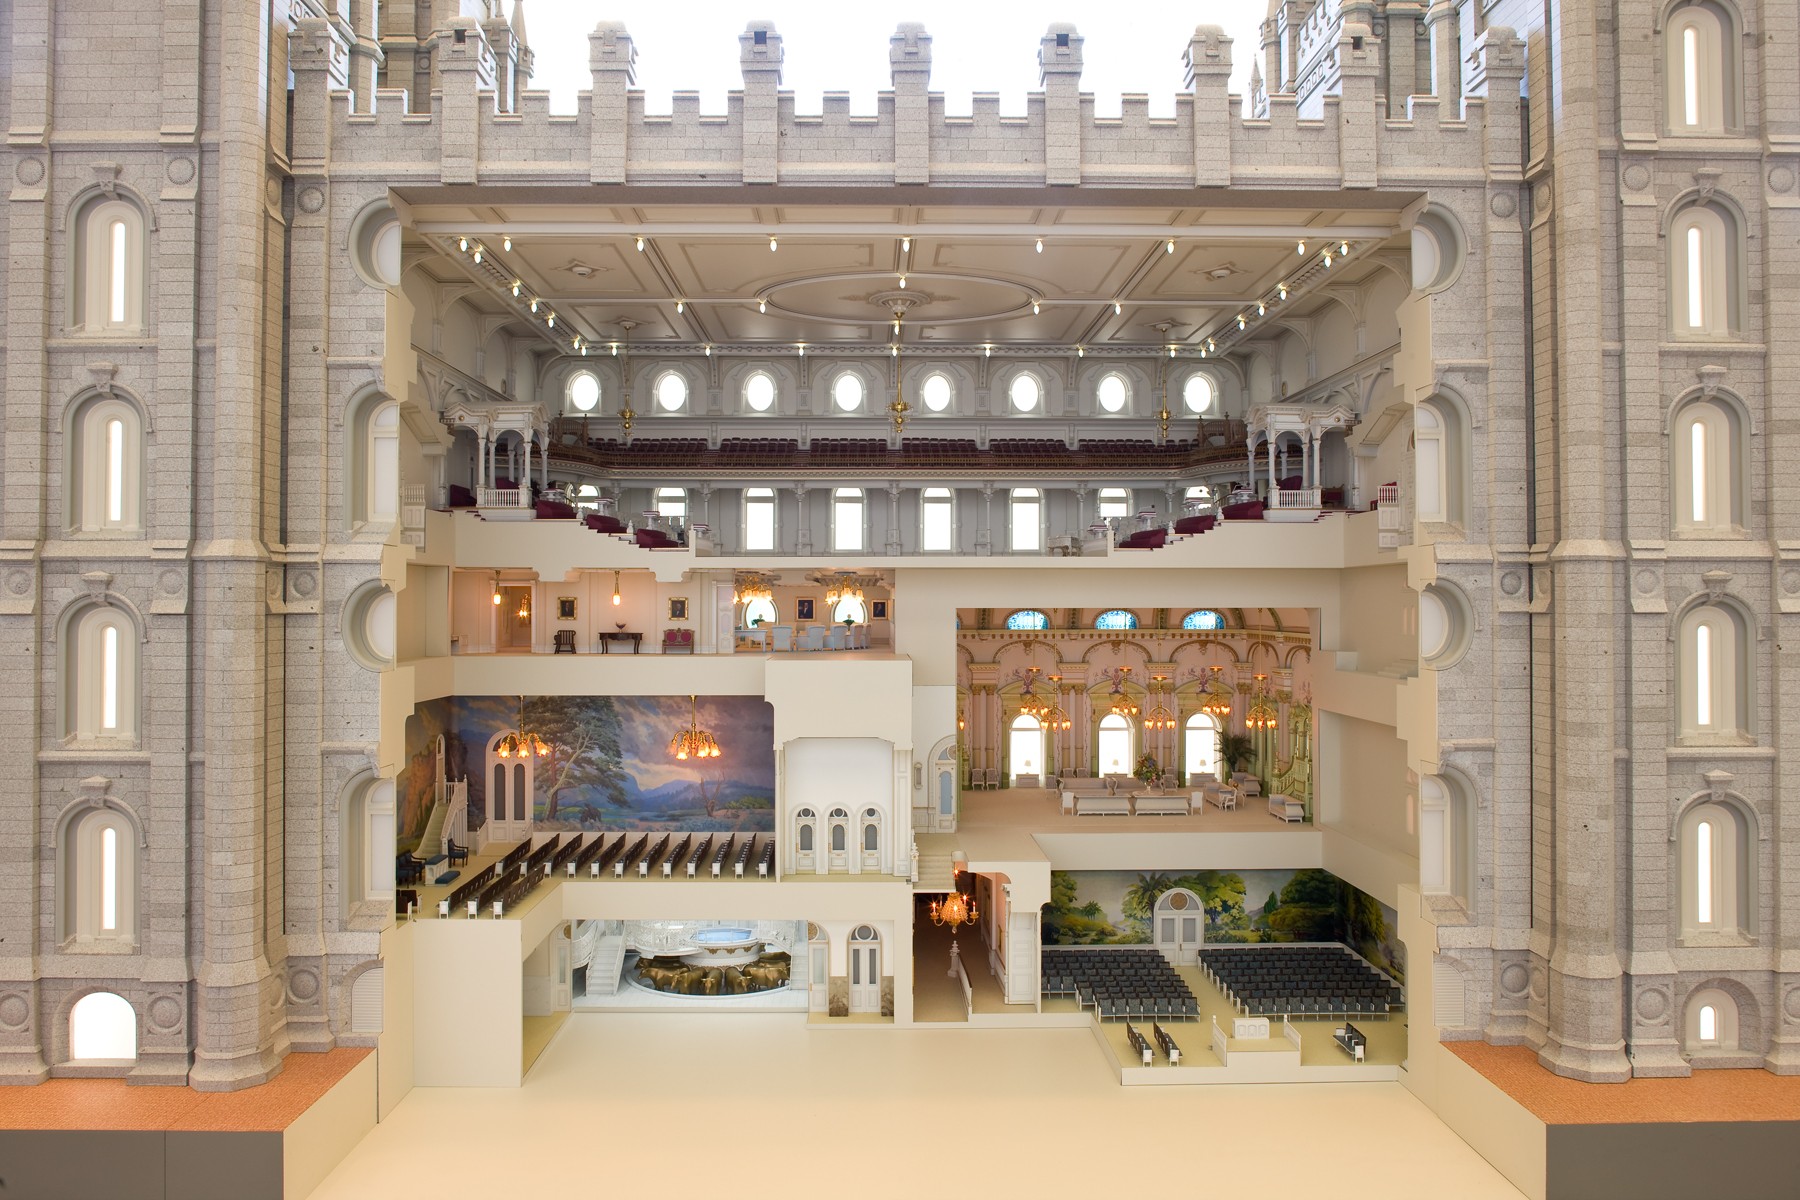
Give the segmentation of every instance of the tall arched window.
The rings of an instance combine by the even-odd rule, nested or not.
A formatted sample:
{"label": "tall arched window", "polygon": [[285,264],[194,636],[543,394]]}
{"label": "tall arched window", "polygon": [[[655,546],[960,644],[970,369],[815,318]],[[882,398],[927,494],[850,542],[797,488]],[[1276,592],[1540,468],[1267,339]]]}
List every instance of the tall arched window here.
{"label": "tall arched window", "polygon": [[1470,883],[1473,876],[1473,825],[1470,819],[1467,801],[1460,787],[1436,776],[1423,776],[1420,781],[1420,883],[1422,893],[1453,896],[1467,904],[1471,894]]}
{"label": "tall arched window", "polygon": [[135,1009],[122,997],[112,992],[94,992],[82,997],[71,1009],[69,1018],[70,1058],[76,1060],[129,1061],[137,1058],[137,1023]]}
{"label": "tall arched window", "polygon": [[685,489],[672,487],[658,488],[656,495],[656,508],[659,515],[664,518],[685,520],[687,516],[687,493]]}
{"label": "tall arched window", "polygon": [[1195,713],[1185,722],[1184,757],[1185,768],[1190,780],[1196,775],[1215,773],[1218,727],[1215,717],[1204,713]]}
{"label": "tall arched window", "polygon": [[1702,1],[1685,0],[1671,11],[1664,31],[1667,129],[1674,134],[1724,134],[1736,123],[1737,72],[1733,18],[1719,4]]}
{"label": "tall arched window", "polygon": [[130,951],[136,947],[138,851],[134,825],[122,811],[108,807],[87,810],[71,820],[63,832],[60,857],[58,927],[65,949],[80,951]]}
{"label": "tall arched window", "polygon": [[1736,408],[1716,400],[1698,400],[1681,408],[1675,418],[1672,441],[1673,488],[1673,522],[1675,530],[1682,533],[1730,531],[1743,528],[1741,426]]}
{"label": "tall arched window", "polygon": [[864,493],[860,488],[834,488],[832,506],[832,545],[834,552],[860,551],[865,548],[864,526],[865,522],[865,506]]}
{"label": "tall arched window", "polygon": [[[396,840],[395,783],[393,779],[366,779],[350,789],[340,817],[340,884],[346,911],[365,901],[391,902],[395,891]],[[496,764],[492,798],[496,821],[506,818],[501,809],[506,792],[503,764]]]}
{"label": "tall arched window", "polygon": [[1680,926],[1683,938],[1718,934],[1735,940],[1752,932],[1754,923],[1753,859],[1754,833],[1742,811],[1729,803],[1708,802],[1695,805],[1682,817],[1678,838],[1681,917]]}
{"label": "tall arched window", "polygon": [[138,408],[116,396],[92,398],[74,408],[70,433],[68,528],[88,533],[136,531],[142,529],[143,425]]}
{"label": "tall arched window", "polygon": [[776,497],[773,489],[764,487],[752,487],[744,491],[744,550],[749,551],[773,551],[776,547],[776,526],[777,516]]}
{"label": "tall arched window", "polygon": [[954,496],[950,488],[934,487],[923,489],[920,496],[920,549],[925,552],[949,552],[955,550],[954,517]]}
{"label": "tall arched window", "polygon": [[135,624],[122,609],[93,604],[69,622],[65,665],[65,736],[76,742],[130,742],[138,736],[138,643]]}
{"label": "tall arched window", "polygon": [[1040,491],[1035,488],[1015,488],[1009,494],[1009,516],[1010,548],[1016,552],[1038,552],[1042,550],[1043,501]]}
{"label": "tall arched window", "polygon": [[1101,519],[1128,517],[1130,509],[1130,494],[1126,489],[1118,487],[1108,487],[1100,489],[1097,499],[1097,516]]}
{"label": "tall arched window", "polygon": [[1459,524],[1464,520],[1463,495],[1466,484],[1468,459],[1467,436],[1461,414],[1455,404],[1440,398],[1422,401],[1415,407],[1414,466],[1417,517],[1420,521]]}
{"label": "tall arched window", "polygon": [[1103,612],[1096,617],[1094,628],[1105,630],[1125,630],[1139,628],[1138,617],[1130,611],[1114,609]]}
{"label": "tall arched window", "polygon": [[1096,745],[1096,775],[1131,774],[1134,764],[1132,726],[1124,716],[1115,713],[1104,716],[1099,723]]}
{"label": "tall arched window", "polygon": [[744,603],[742,618],[744,628],[753,628],[760,624],[773,625],[777,619],[777,611],[773,601],[765,598],[754,598]]}
{"label": "tall arched window", "polygon": [[1738,1009],[1735,1000],[1719,987],[1696,989],[1687,999],[1683,1044],[1684,1051],[1691,1056],[1732,1053],[1740,1048]]}
{"label": "tall arched window", "polygon": [[368,468],[366,509],[370,522],[391,522],[398,516],[400,487],[399,406],[392,402],[378,406],[369,416],[368,431]]}
{"label": "tall arched window", "polygon": [[1222,614],[1215,610],[1202,609],[1189,612],[1183,617],[1182,628],[1193,630],[1221,630],[1225,627]]}
{"label": "tall arched window", "polygon": [[1009,768],[1009,781],[1015,782],[1020,774],[1041,776],[1045,770],[1044,746],[1045,742],[1043,729],[1037,718],[1022,714],[1014,719],[1010,728],[1008,746]]}
{"label": "tall arched window", "polygon": [[840,598],[831,613],[831,621],[835,624],[840,624],[847,619],[859,624],[864,624],[867,620],[867,610],[863,599],[851,593]]}
{"label": "tall arched window", "polygon": [[1723,605],[1707,604],[1693,608],[1682,617],[1678,629],[1678,731],[1682,741],[1738,741],[1750,732],[1750,678],[1747,631],[1736,610]]}
{"label": "tall arched window", "polygon": [[128,334],[141,332],[144,326],[145,263],[147,258],[144,217],[135,204],[118,197],[92,200],[78,212],[71,241],[74,248],[72,324],[86,334]]}
{"label": "tall arched window", "polygon": [[1699,203],[1682,208],[1671,221],[1667,240],[1669,252],[1668,272],[1672,330],[1677,337],[1714,338],[1730,336],[1739,326],[1738,303],[1738,233],[1736,220],[1720,205]]}
{"label": "tall arched window", "polygon": [[1042,630],[1050,628],[1047,614],[1039,610],[1019,610],[1010,614],[1006,620],[1006,627],[1010,630]]}

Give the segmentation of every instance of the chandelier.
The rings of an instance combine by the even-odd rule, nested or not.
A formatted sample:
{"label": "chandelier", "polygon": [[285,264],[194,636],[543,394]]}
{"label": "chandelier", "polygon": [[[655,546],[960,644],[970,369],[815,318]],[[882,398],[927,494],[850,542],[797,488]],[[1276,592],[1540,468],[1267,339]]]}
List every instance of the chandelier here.
{"label": "chandelier", "polygon": [[1222,667],[1214,665],[1210,669],[1214,673],[1200,706],[1200,711],[1222,722],[1232,712],[1232,700],[1230,692],[1221,678]]}
{"label": "chandelier", "polygon": [[1141,709],[1123,690],[1123,686],[1131,671],[1132,667],[1126,666],[1118,668],[1114,676],[1114,682],[1110,697],[1111,705],[1110,710],[1112,714],[1128,717],[1136,717]]}
{"label": "chandelier", "polygon": [[676,760],[685,761],[691,758],[705,759],[721,757],[721,751],[712,734],[697,727],[697,697],[690,695],[690,725],[676,734],[671,740],[669,751]]}
{"label": "chandelier", "polygon": [[903,399],[902,376],[900,365],[901,338],[903,308],[898,306],[894,310],[893,329],[894,333],[893,356],[895,360],[895,398],[888,406],[888,412],[892,420],[895,438],[901,437],[907,415],[910,411],[910,405]]}
{"label": "chandelier", "polygon": [[631,376],[629,366],[629,333],[635,327],[636,321],[622,320],[618,323],[624,334],[622,341],[624,353],[621,369],[621,377],[623,381],[622,406],[620,414],[622,438],[629,443],[633,422],[637,414],[632,410],[630,394]]}
{"label": "chandelier", "polygon": [[525,699],[522,694],[519,699],[520,716],[518,729],[507,733],[495,748],[496,758],[514,758],[547,757],[551,752],[551,746],[535,733],[527,731],[525,727]]}
{"label": "chandelier", "polygon": [[1052,705],[1038,698],[1033,690],[1040,668],[1034,666],[1028,668],[1018,712],[1023,715],[1038,718],[1047,717]]}
{"label": "chandelier", "polygon": [[1053,730],[1067,731],[1072,728],[1072,721],[1068,714],[1060,705],[1062,694],[1060,674],[1047,677],[1055,687],[1055,692],[1058,702],[1051,705],[1041,718],[1046,728]]}
{"label": "chandelier", "polygon": [[1174,730],[1177,726],[1176,716],[1161,702],[1162,685],[1167,677],[1162,675],[1153,676],[1155,685],[1150,692],[1154,705],[1146,717],[1145,728],[1152,730]]}
{"label": "chandelier", "polygon": [[1245,720],[1246,728],[1253,730],[1273,730],[1277,728],[1278,720],[1276,709],[1270,702],[1264,689],[1264,683],[1268,677],[1264,674],[1259,673],[1254,676],[1256,681],[1255,690],[1250,707]]}
{"label": "chandelier", "polygon": [[773,578],[758,572],[739,572],[735,577],[734,584],[733,603],[740,605],[756,600],[773,601]]}
{"label": "chandelier", "polygon": [[940,901],[932,901],[928,912],[935,925],[949,927],[953,930],[962,926],[971,924],[979,920],[979,914],[971,895],[953,892]]}
{"label": "chandelier", "polygon": [[846,599],[854,599],[860,602],[865,601],[865,589],[883,586],[884,580],[881,575],[866,575],[848,571],[826,572],[821,571],[808,575],[806,580],[824,590],[825,603],[828,609]]}

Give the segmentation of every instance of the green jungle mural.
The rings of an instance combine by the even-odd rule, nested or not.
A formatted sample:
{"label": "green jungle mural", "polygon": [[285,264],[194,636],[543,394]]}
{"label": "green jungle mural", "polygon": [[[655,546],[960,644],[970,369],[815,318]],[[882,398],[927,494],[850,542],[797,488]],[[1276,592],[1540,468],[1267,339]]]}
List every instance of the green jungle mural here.
{"label": "green jungle mural", "polygon": [[1203,871],[1174,874],[1121,871],[1053,871],[1050,901],[1042,912],[1042,939],[1045,945],[1110,945],[1151,943],[1151,917],[1157,898],[1172,888],[1187,888],[1200,898],[1205,914],[1205,943],[1339,942],[1350,946],[1376,966],[1404,981],[1404,964],[1395,911],[1326,870],[1312,869]]}
{"label": "green jungle mural", "polygon": [[[533,761],[532,824],[538,830],[769,832],[773,829],[774,758],[772,706],[758,696],[698,697],[699,725],[713,733],[724,753],[717,759],[678,761],[667,751],[670,740],[689,720],[689,697],[554,696],[524,698],[525,727],[549,743],[551,754]],[[447,779],[467,779],[471,825],[483,824],[489,811],[488,746],[495,735],[518,727],[521,703],[517,697],[452,697],[420,703],[406,723],[407,761],[397,785],[399,849],[416,847],[434,801],[440,737]]]}

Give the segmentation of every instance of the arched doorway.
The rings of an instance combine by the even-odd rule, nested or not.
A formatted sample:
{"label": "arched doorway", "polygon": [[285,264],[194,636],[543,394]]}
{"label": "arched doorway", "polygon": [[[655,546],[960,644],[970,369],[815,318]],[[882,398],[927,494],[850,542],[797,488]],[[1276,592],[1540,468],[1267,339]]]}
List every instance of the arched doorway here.
{"label": "arched doorway", "polygon": [[881,814],[876,808],[868,808],[863,811],[860,821],[861,869],[865,872],[880,872],[882,867]]}
{"label": "arched doorway", "polygon": [[1133,766],[1133,740],[1130,722],[1122,715],[1114,713],[1106,716],[1100,721],[1096,746],[1096,775],[1130,774]]}
{"label": "arched doorway", "polygon": [[508,735],[504,730],[491,737],[486,749],[486,776],[489,792],[487,803],[489,826],[485,841],[518,841],[530,835],[535,782],[534,761],[530,756],[500,758],[496,752],[499,743]]}
{"label": "arched doorway", "polygon": [[797,811],[795,818],[795,871],[819,871],[817,847],[818,830],[816,812],[809,807]]}
{"label": "arched doorway", "polygon": [[879,1013],[881,1009],[881,968],[880,935],[872,926],[860,925],[852,932],[849,944],[850,972],[849,997],[849,1009],[851,1013],[865,1012]]}
{"label": "arched doorway", "polygon": [[934,831],[951,832],[956,828],[957,805],[958,752],[954,739],[947,738],[940,743],[933,761],[933,786],[927,802],[930,807],[929,828]]}
{"label": "arched doorway", "polygon": [[1037,718],[1027,715],[1019,715],[1012,723],[1009,736],[1008,753],[1009,783],[1015,784],[1021,774],[1042,777],[1045,760],[1044,753],[1045,740],[1042,727]]}
{"label": "arched doorway", "polygon": [[1198,895],[1184,888],[1173,888],[1158,897],[1153,918],[1153,944],[1172,962],[1178,964],[1194,964],[1197,960],[1197,953],[1203,943],[1204,927],[1204,909]]}
{"label": "arched doorway", "polygon": [[1216,774],[1216,762],[1218,727],[1215,718],[1206,713],[1194,713],[1186,723],[1184,735],[1183,760],[1188,780],[1191,784],[1197,774]]}
{"label": "arched doorway", "polygon": [[831,810],[828,820],[830,845],[829,856],[829,870],[833,872],[844,872],[848,870],[849,862],[849,837],[850,815],[845,809],[838,808]]}

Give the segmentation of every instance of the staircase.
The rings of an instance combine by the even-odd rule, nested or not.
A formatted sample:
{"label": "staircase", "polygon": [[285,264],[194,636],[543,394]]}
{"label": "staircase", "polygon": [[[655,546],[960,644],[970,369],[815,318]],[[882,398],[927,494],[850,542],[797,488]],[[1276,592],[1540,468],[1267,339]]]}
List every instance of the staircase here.
{"label": "staircase", "polygon": [[914,885],[914,892],[947,893],[954,890],[953,858],[950,854],[928,854],[921,852],[918,865],[918,878]]}
{"label": "staircase", "polygon": [[585,995],[613,995],[617,993],[623,959],[626,951],[623,933],[613,933],[600,936],[594,947],[592,957],[588,964]]}
{"label": "staircase", "polygon": [[429,817],[419,842],[419,853],[421,857],[428,858],[445,853],[443,831],[446,818],[450,806],[440,797],[434,803]]}

